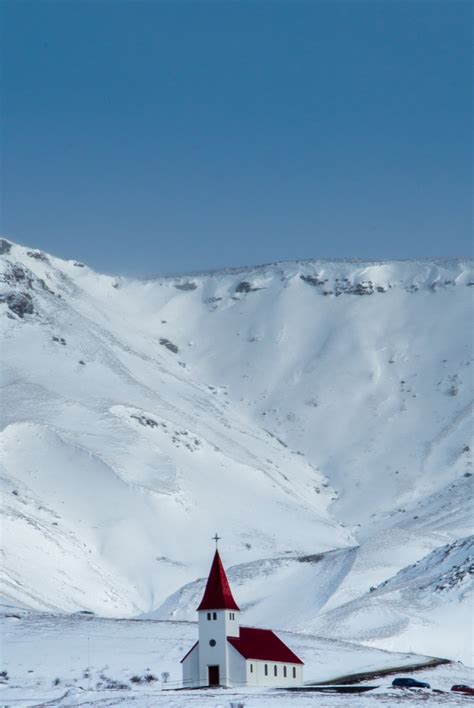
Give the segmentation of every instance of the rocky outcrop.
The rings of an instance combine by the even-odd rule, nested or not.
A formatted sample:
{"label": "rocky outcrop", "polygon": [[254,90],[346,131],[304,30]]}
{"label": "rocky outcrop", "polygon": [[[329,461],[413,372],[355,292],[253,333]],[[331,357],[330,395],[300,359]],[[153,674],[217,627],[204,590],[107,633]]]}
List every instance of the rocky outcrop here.
{"label": "rocky outcrop", "polygon": [[250,282],[246,281],[242,281],[236,286],[235,291],[237,293],[248,293],[257,291],[262,289],[263,288],[253,286]]}
{"label": "rocky outcrop", "polygon": [[47,255],[40,251],[30,251],[30,250],[26,252],[28,257],[45,262],[49,262],[48,261]]}
{"label": "rocky outcrop", "polygon": [[12,244],[8,241],[4,239],[0,239],[0,255],[4,255],[10,253],[11,247]]}
{"label": "rocky outcrop", "polygon": [[197,289],[197,284],[194,282],[184,282],[182,283],[175,283],[174,286],[177,289],[184,291],[191,291]]}
{"label": "rocky outcrop", "polygon": [[10,292],[5,294],[0,295],[0,302],[5,302],[8,306],[9,310],[22,319],[26,315],[34,314],[33,299],[29,293],[17,292]]}
{"label": "rocky outcrop", "polygon": [[159,343],[175,354],[179,352],[179,347],[166,338],[160,338]]}

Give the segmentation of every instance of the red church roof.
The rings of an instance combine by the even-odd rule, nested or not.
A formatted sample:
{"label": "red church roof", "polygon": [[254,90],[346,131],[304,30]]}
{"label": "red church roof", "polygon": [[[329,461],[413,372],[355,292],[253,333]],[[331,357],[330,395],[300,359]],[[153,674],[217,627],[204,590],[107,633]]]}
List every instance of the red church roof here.
{"label": "red church roof", "polygon": [[233,597],[218,551],[216,550],[203,597],[197,611],[204,610],[218,610],[222,609],[235,610],[240,611]]}
{"label": "red church roof", "polygon": [[240,637],[227,637],[227,641],[246,659],[263,660],[295,664],[304,664],[286,645],[281,639],[270,630],[254,628],[240,627]]}

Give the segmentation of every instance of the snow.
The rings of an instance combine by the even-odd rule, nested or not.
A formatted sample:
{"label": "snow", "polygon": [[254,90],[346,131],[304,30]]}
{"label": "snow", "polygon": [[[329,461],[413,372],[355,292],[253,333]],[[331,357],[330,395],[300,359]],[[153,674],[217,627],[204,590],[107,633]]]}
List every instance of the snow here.
{"label": "snow", "polygon": [[[196,623],[143,621],[106,619],[81,615],[62,616],[4,608],[2,619],[2,666],[9,678],[0,684],[0,700],[11,705],[31,706],[63,697],[55,705],[104,705],[223,706],[228,707],[231,701],[242,701],[247,706],[314,705],[316,694],[296,694],[268,689],[239,689],[204,691],[162,691],[180,685],[180,659],[195,640],[197,627]],[[323,681],[348,673],[407,666],[428,658],[404,653],[398,654],[312,636],[283,633],[282,638],[305,659],[305,681]],[[318,705],[344,705],[371,706],[397,699],[401,693],[390,688],[392,676],[369,680],[369,685],[380,686],[375,695],[338,696],[317,694]],[[452,683],[467,683],[470,671],[461,665],[424,669],[415,675],[443,690],[449,690]],[[445,695],[445,702],[456,706],[458,699]],[[161,679],[164,672],[170,673],[165,685]],[[142,678],[142,683],[133,683],[132,677]],[[435,704],[438,698],[430,693]],[[151,677],[150,683],[143,679],[147,676]]]}
{"label": "snow", "polygon": [[211,538],[217,530],[222,538],[221,553],[247,624],[401,651],[443,656],[472,664],[472,587],[467,576],[440,591],[437,586],[471,565],[467,539],[472,533],[472,262],[465,260],[377,262],[341,261],[304,261],[140,281],[98,274],[88,268],[2,241],[0,265],[1,378],[0,477],[2,488],[2,558],[0,590],[9,603],[57,614],[89,609],[104,617],[147,617],[191,621],[212,554]]}

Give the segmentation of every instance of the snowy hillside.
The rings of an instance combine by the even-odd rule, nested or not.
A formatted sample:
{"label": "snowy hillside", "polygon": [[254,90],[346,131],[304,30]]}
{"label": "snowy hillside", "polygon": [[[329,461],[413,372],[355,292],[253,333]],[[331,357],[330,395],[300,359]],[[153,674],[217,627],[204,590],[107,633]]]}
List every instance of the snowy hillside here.
{"label": "snowy hillside", "polygon": [[[347,706],[347,696],[330,695],[327,704],[311,693],[294,694],[270,689],[213,689],[209,691],[169,691],[180,684],[181,674],[179,660],[194,641],[197,629],[195,624],[180,622],[156,622],[95,618],[81,615],[61,616],[10,610],[3,615],[0,609],[0,629],[2,633],[4,654],[0,679],[0,698],[5,705],[39,706],[44,705],[71,706],[81,705],[114,706],[121,705],[182,707],[187,706],[216,708],[230,705],[231,701],[258,708],[265,706]],[[413,675],[429,681],[438,692],[443,691],[443,705],[463,705],[463,698],[449,692],[452,683],[466,683],[469,679],[469,671],[459,664],[431,667],[429,657],[388,652],[339,641],[331,641],[318,637],[285,633],[281,637],[305,657],[307,682],[336,679],[349,673],[381,672],[397,667],[404,674],[409,666],[425,665],[421,672]],[[365,702],[365,695],[352,697],[352,705],[361,706],[392,705],[398,691],[390,687],[392,675],[379,677],[370,682],[379,687]],[[440,705],[439,695],[429,692],[421,695],[424,705]],[[167,681],[163,684],[162,677],[165,672]]]}
{"label": "snowy hillside", "polygon": [[[1,595],[33,609],[68,612],[86,608],[105,616],[136,616],[151,612],[163,618],[192,619],[200,584],[194,581],[207,573],[212,550],[209,538],[218,530],[223,539],[222,554],[247,615],[244,621],[365,641],[401,651],[440,652],[436,639],[454,620],[466,639],[447,649],[451,657],[467,659],[469,554],[465,540],[472,531],[472,300],[474,273],[470,261],[368,263],[309,261],[143,281],[100,275],[83,266],[0,240],[0,293],[2,385],[0,449],[3,496],[3,548]],[[399,616],[408,601],[414,609],[408,623],[416,629],[416,618],[434,630],[412,638]],[[467,570],[454,589],[436,590],[436,585],[456,573],[456,566]],[[440,550],[454,548],[436,576]],[[287,600],[298,596],[298,612]]]}

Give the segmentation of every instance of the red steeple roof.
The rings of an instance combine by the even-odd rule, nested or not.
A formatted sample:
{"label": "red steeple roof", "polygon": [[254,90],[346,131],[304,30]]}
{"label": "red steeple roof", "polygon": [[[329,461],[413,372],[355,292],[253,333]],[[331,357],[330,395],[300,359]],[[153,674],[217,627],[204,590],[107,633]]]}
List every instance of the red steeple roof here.
{"label": "red steeple roof", "polygon": [[224,609],[240,611],[233,597],[220,557],[218,550],[216,550],[203,597],[197,611],[206,610],[217,610]]}

